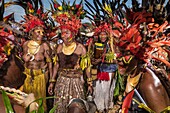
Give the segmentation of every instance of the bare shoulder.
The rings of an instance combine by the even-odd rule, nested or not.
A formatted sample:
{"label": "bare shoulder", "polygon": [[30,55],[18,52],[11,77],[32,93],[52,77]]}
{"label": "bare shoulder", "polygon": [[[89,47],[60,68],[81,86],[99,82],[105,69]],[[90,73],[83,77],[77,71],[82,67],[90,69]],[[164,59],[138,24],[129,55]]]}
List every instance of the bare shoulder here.
{"label": "bare shoulder", "polygon": [[44,42],[43,44],[42,42],[42,46],[46,49],[50,49],[50,47],[48,43]]}
{"label": "bare shoulder", "polygon": [[79,52],[80,50],[82,55],[86,54],[86,49],[84,45],[80,43],[77,43],[77,48]]}
{"label": "bare shoulder", "polygon": [[24,42],[23,47],[27,46],[27,45],[29,41],[25,41],[27,42]]}
{"label": "bare shoulder", "polygon": [[29,41],[28,41],[24,42],[24,44],[22,46],[22,47],[24,51],[28,49],[28,47],[27,46]]}
{"label": "bare shoulder", "polygon": [[82,49],[86,49],[84,45],[80,43],[77,43],[77,47]]}

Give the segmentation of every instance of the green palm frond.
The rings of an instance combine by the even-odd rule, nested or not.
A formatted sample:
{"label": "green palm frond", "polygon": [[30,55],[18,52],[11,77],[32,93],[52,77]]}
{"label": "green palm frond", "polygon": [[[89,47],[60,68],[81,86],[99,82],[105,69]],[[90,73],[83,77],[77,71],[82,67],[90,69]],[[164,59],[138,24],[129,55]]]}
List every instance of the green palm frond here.
{"label": "green palm frond", "polygon": [[57,108],[58,104],[54,105],[54,107],[48,112],[50,113],[54,113]]}
{"label": "green palm frond", "polygon": [[77,4],[76,3],[76,0],[74,0],[73,5]]}
{"label": "green palm frond", "polygon": [[14,113],[14,111],[10,102],[10,100],[5,91],[1,89],[0,90],[2,93],[2,95],[4,103],[6,109],[6,113]]}
{"label": "green palm frond", "polygon": [[[49,96],[51,97],[41,98],[37,99],[32,102],[28,105],[26,109],[26,113],[29,113],[30,105],[35,102],[37,102],[39,106],[37,111],[35,110],[30,113],[44,113],[43,102],[43,100],[52,99],[57,98],[53,96]],[[49,113],[54,113],[54,112],[56,109],[58,105],[55,105],[50,111]]]}
{"label": "green palm frond", "polygon": [[99,23],[97,22],[102,21],[111,22],[110,17],[110,15],[118,15],[120,19],[121,18],[124,18],[124,14],[125,16],[123,9],[124,4],[126,4],[127,0],[122,0],[124,1],[118,0],[115,1],[111,0],[93,0],[92,3],[93,3],[92,5],[89,1],[85,0],[85,4],[89,10],[88,11],[86,16],[89,18],[90,17],[91,17],[90,19],[94,22],[96,23],[96,21],[98,25]]}

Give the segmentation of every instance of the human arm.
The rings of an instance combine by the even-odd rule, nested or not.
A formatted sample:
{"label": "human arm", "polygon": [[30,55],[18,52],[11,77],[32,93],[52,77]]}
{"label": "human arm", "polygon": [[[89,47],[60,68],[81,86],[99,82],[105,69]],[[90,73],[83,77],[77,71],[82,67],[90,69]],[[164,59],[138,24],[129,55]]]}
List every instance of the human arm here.
{"label": "human arm", "polygon": [[99,64],[103,61],[102,60],[101,54],[102,56],[101,51],[97,51],[95,48],[95,44],[94,41],[92,45],[91,43],[91,50],[92,52],[90,53],[94,54],[90,56],[92,56],[91,59],[91,64],[94,66]]}
{"label": "human arm", "polygon": [[47,43],[43,43],[44,53],[44,55],[46,59],[45,58],[46,61],[44,62],[46,62],[48,66],[48,70],[51,78],[53,72],[52,71],[52,61],[51,56],[52,52],[51,49]]}
{"label": "human arm", "polygon": [[57,53],[59,53],[59,52],[62,47],[60,44],[57,48],[57,50],[56,55],[55,55],[57,59],[56,60],[53,67],[53,73],[51,77],[50,75],[49,85],[48,90],[48,92],[51,96],[53,93],[53,88],[55,84],[58,71],[59,65],[58,60]]}
{"label": "human arm", "polygon": [[[92,85],[92,79],[90,71],[91,67],[91,64],[89,67],[88,65],[85,69],[86,74],[87,78],[88,90],[87,92],[90,92],[92,95],[93,90]],[[81,45],[82,47],[81,46],[82,50],[82,56],[86,55],[87,54],[86,49],[83,45]]]}
{"label": "human arm", "polygon": [[97,65],[101,63],[102,61],[102,59],[100,58],[96,59],[94,58],[90,59],[92,60],[91,63],[92,61],[92,65]]}
{"label": "human arm", "polygon": [[106,56],[106,60],[107,58],[106,63],[115,63],[116,64],[117,63],[116,56],[117,58],[116,51],[117,53],[116,49],[114,37],[112,33],[110,33],[110,39],[108,43],[110,50],[110,51]]}
{"label": "human arm", "polygon": [[27,45],[29,41],[27,41],[23,44],[22,49],[23,47],[23,54],[22,59],[25,61],[23,62],[27,62],[30,61],[31,57],[30,53],[29,55],[28,53],[28,49]]}
{"label": "human arm", "polygon": [[58,62],[56,62],[53,67],[53,74],[50,78],[49,83],[48,92],[51,96],[53,94],[53,90],[56,80],[56,78],[59,66]]}

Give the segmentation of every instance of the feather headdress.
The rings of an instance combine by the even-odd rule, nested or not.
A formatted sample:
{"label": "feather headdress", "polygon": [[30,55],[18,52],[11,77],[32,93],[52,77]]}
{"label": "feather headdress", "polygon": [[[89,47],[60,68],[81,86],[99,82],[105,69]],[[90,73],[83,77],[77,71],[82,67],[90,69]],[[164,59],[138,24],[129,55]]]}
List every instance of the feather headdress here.
{"label": "feather headdress", "polygon": [[0,68],[4,62],[8,60],[8,56],[10,55],[11,51],[14,46],[14,45],[11,40],[10,37],[11,35],[12,37],[12,31],[9,30],[5,28],[1,29],[0,30]]}
{"label": "feather headdress", "polygon": [[[169,27],[169,25],[165,18],[158,22],[158,19],[155,20],[156,16],[154,12],[148,10],[144,10],[143,8],[136,7],[135,9],[133,6],[132,10],[126,7],[126,5],[125,4],[126,14],[126,18],[128,19],[123,18],[122,20],[127,20],[125,21],[115,21],[113,24],[114,27],[119,30],[121,34],[118,39],[119,41],[117,45],[121,51],[122,54],[126,56],[127,54],[125,53],[127,53],[134,56],[140,60],[150,64],[152,59],[163,63],[167,66],[170,67],[170,63],[168,60],[168,55],[170,54],[169,50],[170,42],[168,37],[168,33],[165,33]],[[113,17],[112,13],[108,13],[109,17]],[[149,4],[152,5],[154,4]]]}
{"label": "feather headdress", "polygon": [[30,14],[29,15],[25,15],[25,21],[23,25],[22,25],[24,29],[25,27],[25,32],[29,32],[30,31],[36,27],[39,26],[44,28],[45,27],[44,22],[37,17]]}
{"label": "feather headdress", "polygon": [[63,1],[61,6],[57,1],[53,1],[52,15],[55,20],[59,25],[59,28],[66,28],[70,30],[76,34],[77,34],[77,33],[81,26],[81,19],[83,19],[85,15],[85,13],[83,9],[82,2],[82,0],[79,4],[75,4],[76,0],[75,0],[71,6],[69,1],[69,3],[67,3],[64,1]]}
{"label": "feather headdress", "polygon": [[94,30],[95,34],[94,32],[94,35],[97,35],[101,32],[105,32],[109,34],[112,32],[112,26],[108,23],[104,22],[99,25],[101,26],[96,27]]}

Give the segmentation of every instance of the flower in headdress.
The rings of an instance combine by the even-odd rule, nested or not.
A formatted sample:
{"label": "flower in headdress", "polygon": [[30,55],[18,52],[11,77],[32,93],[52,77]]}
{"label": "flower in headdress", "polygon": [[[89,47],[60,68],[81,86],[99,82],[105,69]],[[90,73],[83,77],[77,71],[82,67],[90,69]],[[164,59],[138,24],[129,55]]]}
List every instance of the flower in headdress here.
{"label": "flower in headdress", "polygon": [[60,5],[56,0],[55,0],[53,2],[52,0],[54,8],[56,9],[61,6]]}
{"label": "flower in headdress", "polygon": [[32,4],[28,2],[27,5],[28,3],[28,9],[29,13],[34,13],[34,10]]}
{"label": "flower in headdress", "polygon": [[75,9],[79,9],[83,7],[82,6],[78,4],[74,6],[77,8]]}
{"label": "flower in headdress", "polygon": [[59,6],[58,8],[61,12],[63,10],[62,6]]}
{"label": "flower in headdress", "polygon": [[38,15],[40,15],[42,11],[40,10],[42,9],[38,9],[37,12]]}

